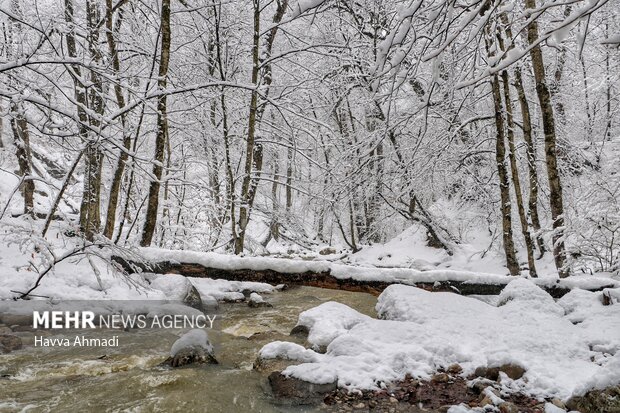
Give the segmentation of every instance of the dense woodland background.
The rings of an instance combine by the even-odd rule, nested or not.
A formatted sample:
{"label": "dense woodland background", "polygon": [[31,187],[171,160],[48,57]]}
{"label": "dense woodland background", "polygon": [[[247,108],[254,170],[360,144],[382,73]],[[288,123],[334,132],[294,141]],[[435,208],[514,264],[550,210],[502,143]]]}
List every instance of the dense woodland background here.
{"label": "dense woodland background", "polygon": [[620,272],[620,2],[616,0],[415,0],[232,0],[219,2],[187,0],[4,0],[0,1],[0,169],[14,192],[3,194],[2,219],[11,221],[9,235],[44,240],[52,223],[60,228],[62,237],[78,237],[88,243],[257,254],[311,250],[334,244],[356,252],[369,244],[385,242],[413,224],[425,229],[428,244],[452,254],[461,245],[483,238],[490,249],[503,252],[508,272],[535,275],[538,258],[552,255],[560,275],[578,272]]}

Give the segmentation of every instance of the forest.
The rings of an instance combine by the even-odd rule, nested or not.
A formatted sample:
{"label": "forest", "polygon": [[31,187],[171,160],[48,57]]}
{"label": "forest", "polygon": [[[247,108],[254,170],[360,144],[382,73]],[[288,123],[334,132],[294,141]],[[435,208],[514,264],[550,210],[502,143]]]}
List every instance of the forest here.
{"label": "forest", "polygon": [[382,1],[247,1],[194,4],[184,1],[147,2],[6,0],[2,4],[1,96],[2,124],[2,170],[6,177],[3,201],[20,203],[2,214],[27,215],[23,230],[44,238],[53,220],[62,222],[64,233],[81,236],[88,242],[262,255],[280,251],[299,251],[332,244],[356,252],[366,245],[386,242],[413,224],[422,225],[430,245],[452,254],[459,245],[484,236],[488,249],[502,252],[509,273],[536,276],[536,262],[544,255],[552,256],[558,273],[618,271],[620,206],[618,166],[619,60],[618,4],[613,1],[523,2]]}
{"label": "forest", "polygon": [[[71,411],[186,411],[280,411],[276,404],[283,399],[329,411],[401,411],[484,412],[620,412],[620,0],[0,0],[0,391],[0,410]],[[94,314],[190,314],[217,311],[217,322],[206,329],[129,333],[121,328],[114,340],[99,330],[74,338],[117,343],[118,349],[42,350],[34,343],[65,339],[37,336],[30,326],[33,311],[77,300]],[[194,395],[187,373],[208,384],[213,393]],[[174,370],[191,363],[218,365],[200,369]]]}

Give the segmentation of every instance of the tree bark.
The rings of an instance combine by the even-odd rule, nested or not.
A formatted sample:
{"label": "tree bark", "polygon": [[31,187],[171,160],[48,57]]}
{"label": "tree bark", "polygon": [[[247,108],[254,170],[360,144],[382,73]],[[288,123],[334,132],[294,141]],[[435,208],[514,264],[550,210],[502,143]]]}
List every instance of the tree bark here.
{"label": "tree bark", "polygon": [[[157,108],[157,130],[154,159],[152,173],[154,178],[151,182],[149,188],[146,217],[140,242],[141,246],[149,246],[152,241],[158,219],[159,193],[163,171],[164,152],[168,135],[167,100],[166,94],[162,94],[158,99]],[[160,92],[164,91],[167,85],[167,75],[169,66],[170,54],[171,36],[170,17],[171,13],[170,6],[170,0],[162,0],[161,23],[161,32],[162,36],[158,77],[158,87]]]}
{"label": "tree bark", "polygon": [[507,137],[509,148],[509,158],[513,185],[521,228],[525,243],[528,260],[529,273],[531,277],[537,277],[532,239],[530,234],[528,222],[524,205],[516,156],[515,140],[514,135],[514,125],[508,72],[505,69],[502,73],[503,88],[506,112],[507,128]]}
{"label": "tree bark", "polygon": [[544,241],[540,233],[541,227],[538,209],[538,178],[536,164],[536,148],[532,133],[532,126],[528,100],[523,85],[521,71],[521,66],[515,67],[515,87],[517,91],[520,107],[522,119],[523,136],[526,144],[526,151],[527,157],[529,185],[528,210],[532,223],[532,227],[536,233],[536,240],[540,255],[540,259],[546,251]]}
{"label": "tree bark", "polygon": [[[516,154],[513,111],[508,70],[503,70],[501,73],[503,87],[504,103],[506,115],[506,135],[508,142],[508,155],[510,164],[511,174],[522,234],[525,242],[530,277],[537,277],[534,254],[533,244],[529,229],[529,225],[524,205]],[[508,26],[509,23],[506,15],[502,13],[501,18],[502,22],[506,27],[506,34],[510,36],[511,32]],[[505,52],[506,48],[502,34],[498,32],[497,38],[501,49]],[[507,48],[512,49],[512,43]],[[508,41],[513,38],[509,36]]]}
{"label": "tree bark", "polygon": [[246,156],[244,166],[244,176],[242,181],[239,212],[237,236],[235,240],[234,250],[235,254],[241,254],[244,248],[246,229],[249,222],[250,204],[250,186],[252,179],[252,172],[254,163],[258,160],[262,161],[262,159],[254,159],[256,154],[262,158],[262,149],[259,154],[256,151],[255,138],[257,123],[258,93],[259,60],[260,38],[260,17],[261,11],[260,4],[260,0],[253,0],[253,37],[252,64],[251,83],[253,86],[251,93],[249,109],[248,131],[246,139]]}
{"label": "tree bark", "polygon": [[16,155],[18,162],[20,176],[24,178],[21,190],[24,200],[24,214],[28,214],[34,217],[34,195],[35,185],[32,176],[32,165],[30,145],[30,136],[27,121],[24,115],[22,106],[16,103],[12,103],[11,108],[12,115],[10,123],[13,134],[16,151]]}
{"label": "tree bark", "polygon": [[[563,236],[564,230],[564,215],[562,189],[557,160],[556,135],[554,113],[546,80],[544,62],[540,45],[536,43],[538,39],[538,27],[537,22],[534,18],[528,26],[527,31],[527,39],[531,47],[530,52],[536,84],[536,89],[542,115],[545,146],[545,155],[549,187],[549,199],[552,218],[553,235],[552,233],[554,261],[560,277],[565,277],[569,275],[569,271],[565,266],[565,248]],[[536,0],[525,0],[526,9],[536,10]]]}
{"label": "tree bark", "polygon": [[[71,75],[74,82],[74,89],[77,105],[79,136],[85,144],[84,155],[84,170],[82,198],[80,209],[80,229],[86,239],[92,241],[95,234],[99,232],[100,220],[100,204],[101,172],[103,155],[99,147],[99,139],[89,131],[89,126],[99,126],[100,120],[95,116],[89,115],[86,111],[87,107],[96,115],[102,115],[105,107],[102,95],[103,89],[101,77],[92,71],[90,71],[87,85],[79,65],[72,65]],[[96,25],[99,19],[98,5],[88,0],[86,14],[88,31],[87,36],[87,42],[90,56],[96,63],[102,59],[98,49],[98,29]],[[65,19],[70,28],[65,35],[68,55],[73,58],[78,57],[76,37],[74,29],[74,8],[72,0],[65,0]]]}
{"label": "tree bark", "polygon": [[502,226],[503,244],[506,257],[506,265],[511,275],[518,275],[520,271],[518,262],[515,251],[512,230],[511,205],[509,182],[507,168],[505,162],[505,144],[503,112],[498,75],[494,75],[492,79],[492,87],[495,115],[496,137],[496,164],[498,173],[501,205],[500,208],[502,219]]}
{"label": "tree bark", "polygon": [[[123,137],[123,147],[120,151],[111,186],[108,200],[106,220],[103,235],[112,240],[116,219],[117,208],[120,196],[120,189],[125,167],[131,147],[131,136],[127,129],[126,114],[121,114],[121,122]],[[105,19],[106,33],[106,37],[113,70],[117,78],[114,87],[116,101],[119,111],[125,107],[125,99],[123,94],[119,76],[120,72],[120,60],[116,45],[116,41],[113,34],[119,30],[120,22],[116,26],[116,31],[113,25],[113,9],[112,0],[106,0],[106,14]],[[119,20],[122,19],[122,15],[119,11]]]}

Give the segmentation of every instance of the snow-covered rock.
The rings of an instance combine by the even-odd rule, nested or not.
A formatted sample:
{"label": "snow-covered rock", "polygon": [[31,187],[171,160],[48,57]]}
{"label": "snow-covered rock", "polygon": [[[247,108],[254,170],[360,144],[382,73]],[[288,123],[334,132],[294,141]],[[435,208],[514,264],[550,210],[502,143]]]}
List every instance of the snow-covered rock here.
{"label": "snow-covered rock", "polygon": [[[615,376],[617,368],[615,359],[595,363],[592,358],[603,353],[590,350],[590,341],[580,328],[561,315],[555,303],[550,303],[547,296],[538,294],[533,297],[522,297],[515,291],[509,290],[505,297],[512,298],[504,305],[498,308],[471,298],[448,293],[431,293],[412,287],[396,285],[387,288],[378,300],[377,311],[385,320],[377,320],[364,316],[341,304],[322,305],[301,314],[299,323],[309,327],[309,342],[327,344],[326,352],[314,361],[302,356],[301,349],[286,353],[288,357],[297,357],[302,364],[287,367],[285,374],[310,382],[321,382],[336,374],[340,387],[366,389],[379,389],[382,382],[401,381],[407,374],[428,379],[440,367],[445,368],[454,363],[462,365],[464,375],[469,375],[479,366],[495,367],[510,364],[522,367],[525,371],[522,378],[513,380],[501,374],[502,383],[506,388],[545,397],[558,397],[564,400],[586,388],[608,384],[620,379]],[[602,377],[601,383],[591,381]],[[523,287],[531,290],[532,283]]]}
{"label": "snow-covered rock", "polygon": [[249,306],[254,308],[261,307],[272,307],[271,303],[266,302],[262,296],[254,292],[253,292],[249,295],[248,300],[248,304]]}
{"label": "snow-covered rock", "polygon": [[213,346],[210,342],[206,331],[201,329],[193,329],[186,333],[174,342],[170,351],[170,357],[163,363],[172,367],[180,367],[192,364],[217,364],[214,354]]}
{"label": "snow-covered rock", "polygon": [[327,302],[316,307],[301,313],[296,327],[302,326],[308,329],[309,333],[307,340],[315,349],[320,349],[328,345],[332,340],[348,331],[357,324],[363,321],[372,319],[343,304],[335,302]]}

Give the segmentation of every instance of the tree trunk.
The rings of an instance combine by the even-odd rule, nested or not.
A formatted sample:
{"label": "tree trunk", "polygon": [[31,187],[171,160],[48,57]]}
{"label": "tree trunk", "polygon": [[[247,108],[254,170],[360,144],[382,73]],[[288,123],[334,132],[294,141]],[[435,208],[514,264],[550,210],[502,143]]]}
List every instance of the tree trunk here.
{"label": "tree trunk", "polygon": [[[546,81],[543,55],[539,44],[535,44],[538,40],[538,29],[537,22],[534,18],[528,26],[527,31],[528,42],[531,46],[530,52],[536,84],[536,89],[542,114],[545,146],[545,154],[549,186],[549,199],[552,218],[553,235],[552,233],[554,261],[559,274],[563,278],[568,276],[569,272],[565,265],[565,249],[563,237],[564,225],[562,187],[558,169],[557,156],[555,122],[552,103]],[[532,10],[536,9],[536,0],[525,0],[525,7]]]}
{"label": "tree trunk", "polygon": [[499,182],[501,204],[500,209],[502,217],[502,226],[503,244],[506,257],[506,265],[511,275],[518,275],[520,271],[519,266],[515,251],[512,230],[511,205],[509,182],[506,164],[505,163],[505,144],[503,110],[501,100],[501,96],[498,76],[494,75],[492,79],[492,89],[494,104],[496,132],[496,160]]}
{"label": "tree trunk", "polygon": [[507,137],[509,148],[509,158],[514,191],[517,204],[518,213],[522,232],[525,242],[528,260],[529,273],[531,277],[537,277],[532,239],[530,235],[529,226],[524,206],[516,155],[514,132],[514,125],[508,72],[505,69],[502,73],[503,88],[506,112],[507,128]]}
{"label": "tree trunk", "polygon": [[[77,110],[79,122],[79,135],[85,144],[84,155],[84,170],[82,199],[80,207],[80,229],[86,239],[92,241],[100,226],[100,201],[101,175],[103,155],[100,149],[99,136],[92,136],[89,126],[99,127],[100,119],[96,116],[89,115],[86,111],[87,107],[96,115],[102,115],[104,111],[103,88],[101,76],[90,70],[87,86],[80,67],[72,64],[72,76],[74,83],[74,88],[77,104]],[[97,2],[88,1],[86,5],[87,31],[87,42],[91,59],[95,62],[101,62],[101,55],[98,49],[99,35],[97,24],[101,20]],[[65,19],[69,27],[65,36],[69,57],[77,58],[77,46],[74,28],[74,9],[72,0],[65,0]]]}
{"label": "tree trunk", "polygon": [[12,115],[10,123],[13,132],[14,142],[19,169],[19,175],[24,179],[21,190],[24,200],[24,214],[29,214],[34,216],[34,195],[35,185],[32,176],[32,166],[29,131],[27,122],[23,112],[23,107],[16,103],[12,103],[11,108]]}
{"label": "tree trunk", "polygon": [[[510,164],[511,174],[522,234],[525,242],[529,272],[531,277],[537,277],[532,239],[530,235],[529,226],[526,213],[524,206],[519,173],[516,155],[516,150],[514,132],[515,127],[513,115],[513,110],[508,70],[501,71],[506,117],[506,136],[508,141],[509,151],[508,155]],[[505,27],[509,42],[512,38],[508,19],[506,15],[502,12],[501,19]],[[502,51],[506,51],[506,46],[502,34],[498,31],[497,38],[500,47]],[[510,43],[508,47],[509,50],[514,47]]]}
{"label": "tree trunk", "polygon": [[[440,282],[426,279],[422,276],[420,281],[387,281],[365,280],[351,277],[347,278],[333,276],[330,269],[321,271],[285,272],[269,268],[256,270],[239,267],[225,268],[207,267],[201,264],[193,262],[160,261],[156,262],[140,262],[130,261],[118,256],[113,256],[112,260],[120,265],[126,273],[145,272],[153,272],[159,274],[179,274],[184,276],[202,278],[223,279],[231,281],[246,281],[268,283],[272,285],[284,284],[290,286],[309,286],[347,291],[366,292],[377,296],[390,285],[398,284],[411,285],[431,292],[449,292],[464,295],[498,295],[512,279],[509,277],[500,277],[490,282],[481,282],[475,279],[469,280],[444,280]],[[576,287],[568,283],[549,283],[541,280],[536,282],[537,286],[545,291],[555,298],[560,298]],[[578,288],[588,291],[601,291],[607,288],[613,288],[618,285],[610,279],[609,283],[595,284],[586,288]]]}
{"label": "tree trunk", "polygon": [[[150,182],[148,198],[146,217],[141,239],[140,246],[150,246],[156,227],[158,217],[159,193],[163,171],[164,152],[168,135],[167,100],[167,96],[163,94],[158,98],[157,109],[157,132],[155,146],[154,162],[152,172],[154,179]],[[170,6],[170,0],[162,0],[161,23],[161,32],[162,36],[159,68],[158,75],[158,87],[160,92],[164,91],[167,85],[167,75],[169,66],[171,37],[170,18],[171,13]]]}
{"label": "tree trunk", "polygon": [[244,251],[245,233],[249,221],[250,203],[250,186],[252,179],[252,175],[253,166],[255,161],[254,157],[256,153],[255,137],[257,124],[258,92],[258,78],[260,67],[259,57],[260,41],[260,0],[253,0],[253,36],[252,65],[251,82],[253,86],[250,99],[248,127],[248,131],[246,139],[246,156],[244,166],[244,176],[242,182],[238,223],[238,231],[234,250],[235,254],[240,254]]}
{"label": "tree trunk", "polygon": [[541,228],[538,210],[538,179],[536,165],[536,149],[532,134],[532,126],[528,102],[523,85],[521,71],[521,66],[515,67],[515,87],[517,91],[521,112],[522,119],[523,135],[526,145],[526,149],[528,168],[529,188],[528,205],[528,211],[532,222],[532,226],[536,234],[536,239],[540,255],[539,258],[543,256],[546,250],[542,236],[540,233]]}
{"label": "tree trunk", "polygon": [[[131,136],[127,130],[126,114],[121,114],[121,122],[123,137],[123,147],[120,151],[111,186],[108,200],[106,220],[103,235],[112,240],[116,219],[117,208],[119,200],[120,189],[125,167],[131,147]],[[112,64],[112,68],[117,78],[114,84],[114,90],[118,109],[121,110],[125,107],[125,100],[120,83],[120,61],[114,36],[115,30],[117,33],[121,23],[117,23],[116,31],[113,26],[113,9],[112,0],[106,0],[106,12],[105,21],[107,42]],[[122,19],[122,15],[120,12],[118,19]]]}

